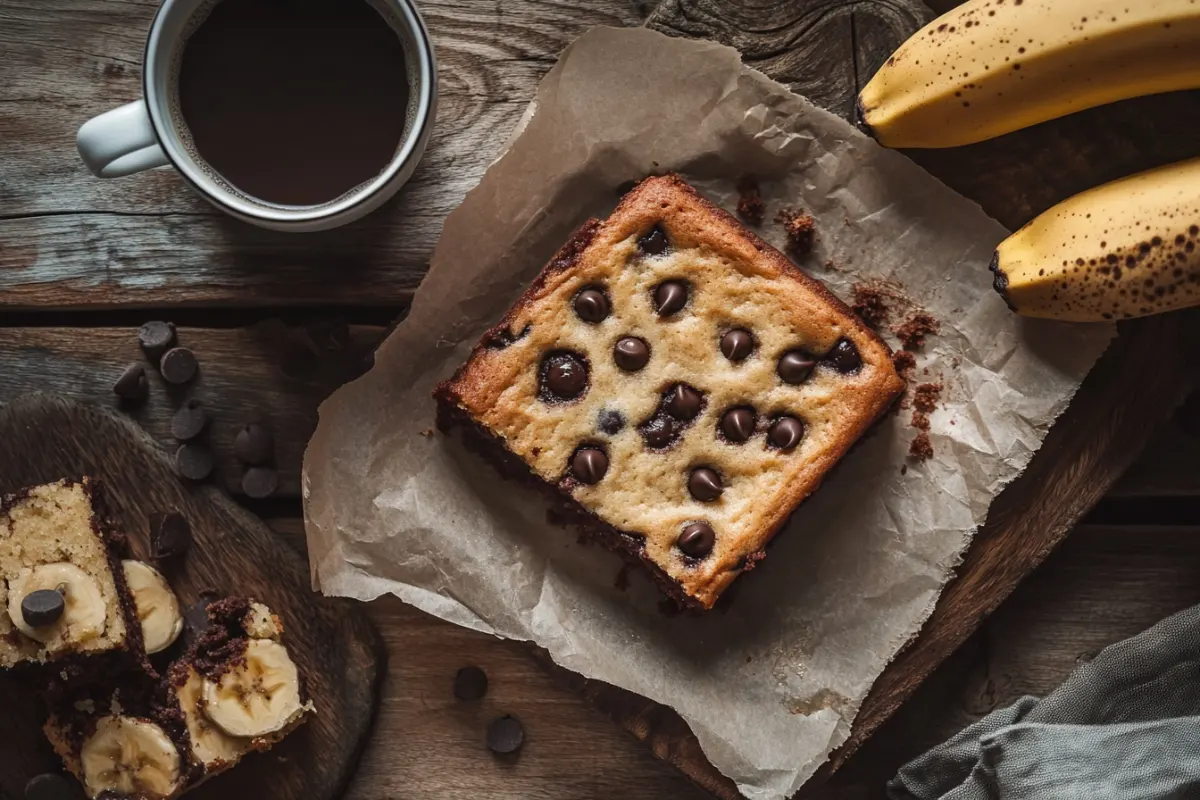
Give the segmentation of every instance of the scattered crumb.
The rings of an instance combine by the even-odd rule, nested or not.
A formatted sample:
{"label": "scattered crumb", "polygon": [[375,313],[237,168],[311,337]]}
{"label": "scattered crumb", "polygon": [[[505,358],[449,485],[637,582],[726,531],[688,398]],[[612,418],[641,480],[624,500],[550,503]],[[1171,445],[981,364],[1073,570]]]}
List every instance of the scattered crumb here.
{"label": "scattered crumb", "polygon": [[630,568],[628,564],[622,564],[614,579],[613,586],[620,591],[624,591],[628,589],[629,585],[629,580]]}
{"label": "scattered crumb", "polygon": [[815,235],[815,221],[812,216],[804,212],[793,209],[783,209],[775,216],[775,221],[783,225],[789,240],[788,249],[800,256],[806,256],[811,252]]}
{"label": "scattered crumb", "polygon": [[912,441],[910,445],[909,454],[913,459],[920,461],[925,461],[932,457],[933,451],[929,436],[927,432],[921,430]]}
{"label": "scattered crumb", "polygon": [[940,331],[940,326],[934,318],[925,312],[917,312],[892,330],[908,350],[918,349],[924,344],[926,335],[935,335]]}
{"label": "scattered crumb", "polygon": [[932,456],[933,451],[928,432],[930,426],[929,415],[936,409],[943,387],[940,383],[926,383],[918,386],[914,389],[912,400],[913,412],[911,421],[913,426],[917,428],[919,432],[910,445],[909,456],[917,460],[926,460]]}
{"label": "scattered crumb", "polygon": [[419,432],[421,433],[419,434],[427,438],[431,438],[436,434],[432,428],[427,428]]}
{"label": "scattered crumb", "polygon": [[827,260],[824,264],[824,269],[827,271],[842,271],[842,268],[838,266],[831,260]]}
{"label": "scattered crumb", "polygon": [[878,329],[884,325],[888,320],[890,310],[886,300],[886,295],[876,287],[869,284],[857,283],[852,286],[853,298],[852,310],[870,327]]}
{"label": "scattered crumb", "polygon": [[765,204],[762,198],[760,190],[756,180],[750,177],[745,177],[738,184],[739,197],[736,210],[743,219],[755,225],[761,224],[765,215]]}
{"label": "scattered crumb", "polygon": [[[902,464],[900,471],[901,476],[906,475],[907,471],[907,464]],[[911,451],[911,446],[910,448],[910,453]]]}
{"label": "scattered crumb", "polygon": [[907,381],[915,368],[916,363],[914,354],[906,350],[900,350],[893,353],[892,359],[894,367],[901,378]]}

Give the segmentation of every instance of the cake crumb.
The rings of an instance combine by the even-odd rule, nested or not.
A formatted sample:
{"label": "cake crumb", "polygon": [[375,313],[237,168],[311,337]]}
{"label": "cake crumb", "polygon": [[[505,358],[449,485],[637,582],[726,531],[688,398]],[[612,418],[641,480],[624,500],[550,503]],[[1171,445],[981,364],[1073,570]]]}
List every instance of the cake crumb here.
{"label": "cake crumb", "polygon": [[913,412],[911,421],[913,426],[917,428],[919,432],[910,444],[909,455],[916,460],[925,461],[933,455],[932,445],[928,433],[930,426],[929,415],[935,410],[943,388],[942,383],[924,383],[915,388],[912,399]]}
{"label": "cake crumb", "polygon": [[928,432],[920,431],[910,444],[909,454],[914,460],[921,461],[925,461],[932,457],[933,451]]}
{"label": "cake crumb", "polygon": [[892,359],[894,367],[901,378],[907,381],[910,377],[916,365],[915,357],[912,352],[905,350],[900,350],[893,353]]}
{"label": "cake crumb", "polygon": [[918,349],[924,345],[926,336],[935,335],[940,332],[940,324],[926,312],[918,312],[892,330],[908,350]]}
{"label": "cake crumb", "polygon": [[757,181],[750,177],[744,177],[737,186],[739,197],[736,209],[739,216],[751,224],[758,225],[762,223],[765,215],[765,205]]}
{"label": "cake crumb", "polygon": [[867,284],[857,283],[852,286],[853,297],[852,310],[871,328],[878,329],[888,322],[890,310],[883,292],[877,287]]}
{"label": "cake crumb", "polygon": [[421,436],[428,438],[432,438],[434,435],[434,430],[431,428],[427,428],[419,432]]}
{"label": "cake crumb", "polygon": [[775,216],[775,221],[783,225],[788,237],[788,249],[799,256],[806,256],[811,252],[815,236],[815,220],[810,214],[793,209],[783,209]]}

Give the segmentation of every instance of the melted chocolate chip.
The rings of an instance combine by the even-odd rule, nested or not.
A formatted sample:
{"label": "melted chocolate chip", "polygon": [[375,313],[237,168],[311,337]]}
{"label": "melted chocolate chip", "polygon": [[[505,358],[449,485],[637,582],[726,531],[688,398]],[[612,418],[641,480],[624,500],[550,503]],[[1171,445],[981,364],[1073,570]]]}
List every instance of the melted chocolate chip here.
{"label": "melted chocolate chip", "polygon": [[703,397],[698,391],[686,384],[677,384],[668,390],[664,397],[664,408],[671,416],[684,421],[692,420],[698,415],[703,406]]}
{"label": "melted chocolate chip", "polygon": [[638,248],[645,254],[655,256],[663,253],[669,248],[669,242],[665,233],[660,227],[656,226],[648,233],[638,240]]}
{"label": "melted chocolate chip", "polygon": [[623,370],[630,372],[640,370],[648,363],[650,356],[650,348],[644,340],[636,337],[627,336],[618,340],[613,349],[614,362]]}
{"label": "melted chocolate chip", "polygon": [[777,374],[786,383],[796,385],[803,383],[808,378],[816,364],[815,358],[803,350],[792,350],[785,353],[779,360],[777,367]]}
{"label": "melted chocolate chip", "polygon": [[715,500],[720,497],[723,492],[723,484],[719,474],[715,470],[705,467],[699,467],[691,472],[688,481],[688,490],[692,497],[699,501],[706,502]]}
{"label": "melted chocolate chip", "polygon": [[689,291],[687,284],[681,281],[674,280],[661,283],[656,289],[654,295],[654,304],[659,317],[668,317],[680,311],[687,304]]}
{"label": "melted chocolate chip", "polygon": [[643,425],[640,430],[648,446],[653,449],[663,449],[669,446],[674,440],[678,431],[677,424],[669,417],[661,414],[655,416]]}
{"label": "melted chocolate chip", "polygon": [[682,552],[688,556],[699,559],[708,556],[715,543],[715,532],[709,524],[702,522],[693,522],[684,528],[677,540],[677,545]]}
{"label": "melted chocolate chip", "polygon": [[857,348],[853,342],[844,338],[837,341],[824,360],[831,364],[839,372],[845,374],[857,371],[862,365],[861,357]]}
{"label": "melted chocolate chip", "polygon": [[781,450],[790,450],[797,446],[803,437],[805,429],[803,423],[797,418],[790,416],[783,416],[773,422],[768,430],[767,438],[770,445]]}
{"label": "melted chocolate chip", "polygon": [[575,399],[585,392],[588,382],[588,371],[586,363],[580,355],[565,351],[557,351],[549,354],[543,361],[540,372],[540,397],[545,401],[562,401]]}
{"label": "melted chocolate chip", "polygon": [[618,411],[609,409],[604,409],[599,412],[597,423],[600,430],[604,433],[610,435],[614,435],[620,432],[624,427],[626,423],[625,416]]}
{"label": "melted chocolate chip", "polygon": [[609,315],[611,308],[608,298],[602,291],[596,288],[586,288],[576,295],[573,306],[576,313],[582,320],[592,323],[598,323],[602,321]]}
{"label": "melted chocolate chip", "polygon": [[62,593],[54,589],[38,589],[22,598],[20,606],[22,615],[25,623],[34,628],[45,627],[58,621],[63,615],[65,608],[65,600]]}
{"label": "melted chocolate chip", "polygon": [[720,348],[723,355],[732,362],[741,362],[751,355],[754,348],[754,339],[750,333],[744,329],[734,329],[725,333],[720,339]]}
{"label": "melted chocolate chip", "polygon": [[722,416],[720,422],[720,430],[728,441],[735,443],[741,443],[747,441],[754,433],[757,421],[755,411],[748,407],[738,407],[727,410]]}
{"label": "melted chocolate chip", "polygon": [[577,450],[571,459],[571,473],[581,482],[588,485],[593,485],[602,480],[607,471],[609,464],[609,460],[606,454],[601,449],[594,447],[584,447]]}

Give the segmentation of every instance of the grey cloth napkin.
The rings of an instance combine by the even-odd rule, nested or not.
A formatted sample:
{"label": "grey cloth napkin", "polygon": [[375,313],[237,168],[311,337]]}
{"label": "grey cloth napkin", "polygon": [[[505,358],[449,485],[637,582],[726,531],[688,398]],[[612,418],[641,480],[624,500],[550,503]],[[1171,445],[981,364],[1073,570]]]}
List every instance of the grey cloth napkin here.
{"label": "grey cloth napkin", "polygon": [[1173,615],[1143,633],[1104,649],[1094,660],[1076,670],[1059,688],[1045,698],[1023,697],[1010,706],[996,710],[937,747],[905,765],[887,787],[891,800],[988,800],[1014,798],[1045,800],[1146,800],[1153,798],[1200,798],[1200,609],[1199,605]]}

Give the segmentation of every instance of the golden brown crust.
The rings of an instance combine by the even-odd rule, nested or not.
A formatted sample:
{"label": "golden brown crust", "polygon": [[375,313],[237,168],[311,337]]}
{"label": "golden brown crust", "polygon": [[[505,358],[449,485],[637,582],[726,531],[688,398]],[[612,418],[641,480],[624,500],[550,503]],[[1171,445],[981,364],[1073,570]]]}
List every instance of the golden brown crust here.
{"label": "golden brown crust", "polygon": [[[701,605],[709,608],[842,456],[904,388],[885,343],[827,289],[675,175],[648,178],[629,193],[604,223],[589,221],[553,259],[498,325],[486,334],[465,364],[434,392],[441,404],[460,410],[503,443],[537,475],[612,528],[645,537],[645,556]],[[706,406],[672,447],[656,451],[647,447],[636,427],[655,414],[664,389],[682,381],[703,393]],[[580,398],[562,404],[539,400],[538,374],[543,356],[554,349],[577,352],[589,365],[589,386]],[[785,384],[776,373],[777,358],[792,348],[825,355],[842,339],[852,341],[862,359],[861,369],[846,375],[823,362],[802,385]],[[587,443],[604,447],[610,463],[604,478],[592,487],[570,478],[567,463],[577,446]],[[720,413],[737,405],[753,405],[760,421],[756,435],[744,444],[732,444],[717,435]],[[700,560],[686,558],[674,544],[683,525],[698,520],[709,522],[718,535],[712,553]],[[806,432],[797,449],[786,453],[766,445],[766,422],[783,413],[801,418]],[[675,315],[659,319],[651,301],[655,285],[670,279],[687,281],[691,288],[687,306]],[[611,300],[612,312],[600,323],[586,323],[573,312],[572,298],[587,286],[602,286]],[[685,489],[688,472],[698,466],[711,466],[721,474],[727,488],[717,501],[701,503]],[[628,334],[647,341],[651,360],[642,370],[627,373],[613,364],[612,344]],[[735,364],[719,353],[719,336],[735,326],[751,330],[758,346],[750,358]],[[637,240],[658,225],[671,245],[661,256],[639,253]],[[596,424],[600,412],[619,411],[626,423],[612,434]]]}

